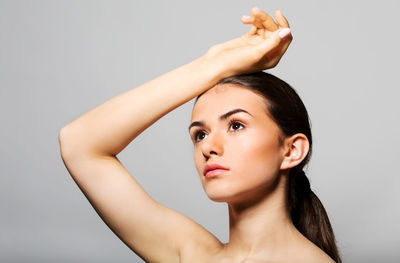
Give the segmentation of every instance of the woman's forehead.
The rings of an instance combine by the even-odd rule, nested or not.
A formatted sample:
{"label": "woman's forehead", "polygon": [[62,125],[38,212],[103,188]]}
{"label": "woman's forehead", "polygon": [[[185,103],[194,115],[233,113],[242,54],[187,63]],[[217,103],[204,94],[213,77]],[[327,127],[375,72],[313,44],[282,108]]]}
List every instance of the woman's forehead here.
{"label": "woman's forehead", "polygon": [[192,115],[192,120],[199,118],[208,117],[214,115],[219,115],[234,109],[240,108],[255,114],[259,113],[264,114],[266,113],[266,99],[261,95],[249,88],[233,84],[220,84],[211,88],[198,99],[193,108]]}

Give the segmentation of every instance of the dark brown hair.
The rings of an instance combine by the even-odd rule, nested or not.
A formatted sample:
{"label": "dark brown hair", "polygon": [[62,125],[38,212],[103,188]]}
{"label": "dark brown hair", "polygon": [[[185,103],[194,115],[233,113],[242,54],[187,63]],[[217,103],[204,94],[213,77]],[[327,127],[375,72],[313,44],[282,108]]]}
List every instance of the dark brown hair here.
{"label": "dark brown hair", "polygon": [[258,72],[254,73],[229,77],[221,80],[216,84],[236,84],[254,90],[265,97],[267,101],[267,108],[270,116],[277,124],[280,128],[283,136],[288,137],[297,133],[302,133],[308,138],[309,144],[309,152],[302,162],[298,165],[290,170],[288,181],[287,205],[294,225],[301,233],[326,253],[334,260],[338,263],[342,262],[337,248],[333,230],[330,223],[327,213],[319,199],[310,188],[310,183],[303,170],[304,166],[308,163],[312,152],[312,142],[311,125],[307,111],[302,101],[296,91],[288,84],[277,77],[265,72]]}

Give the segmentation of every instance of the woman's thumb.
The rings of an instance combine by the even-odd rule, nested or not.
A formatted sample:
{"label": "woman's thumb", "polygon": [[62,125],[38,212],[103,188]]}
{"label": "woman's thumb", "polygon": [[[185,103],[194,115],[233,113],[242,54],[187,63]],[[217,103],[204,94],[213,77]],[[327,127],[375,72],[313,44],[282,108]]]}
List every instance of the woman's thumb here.
{"label": "woman's thumb", "polygon": [[273,34],[267,39],[261,43],[260,48],[261,48],[263,53],[267,53],[279,45],[282,39],[286,38],[291,32],[290,28],[283,28],[273,32]]}
{"label": "woman's thumb", "polygon": [[282,39],[289,35],[291,32],[290,28],[283,28],[279,30],[279,34],[278,32],[280,38]]}

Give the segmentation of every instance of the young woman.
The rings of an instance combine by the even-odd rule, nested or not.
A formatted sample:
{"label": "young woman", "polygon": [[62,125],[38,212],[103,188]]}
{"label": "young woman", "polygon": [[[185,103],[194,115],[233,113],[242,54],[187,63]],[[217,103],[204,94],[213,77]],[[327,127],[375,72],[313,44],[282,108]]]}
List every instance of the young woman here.
{"label": "young woman", "polygon": [[[311,134],[307,112],[296,92],[282,80],[261,71],[276,66],[292,40],[288,23],[280,11],[275,12],[276,21],[255,6],[250,15],[241,17],[242,23],[253,25],[247,34],[235,39],[212,47],[202,57],[111,99],[70,123],[59,132],[59,139],[62,158],[70,174],[103,220],[124,243],[147,262],[295,262],[340,262],[329,220],[323,207],[310,188],[309,182],[302,169],[309,159],[311,152]],[[134,138],[164,115],[198,95],[194,106],[189,130],[194,146],[194,160],[205,191],[210,199],[219,202],[227,202],[229,208],[230,226],[229,242],[225,244],[191,219],[158,203],[149,196],[128,172],[116,157]]]}

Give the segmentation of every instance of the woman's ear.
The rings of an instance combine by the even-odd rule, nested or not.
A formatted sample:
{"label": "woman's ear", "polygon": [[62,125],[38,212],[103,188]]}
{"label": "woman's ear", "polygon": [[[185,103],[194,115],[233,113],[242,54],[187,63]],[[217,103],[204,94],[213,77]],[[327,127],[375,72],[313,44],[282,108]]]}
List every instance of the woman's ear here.
{"label": "woman's ear", "polygon": [[293,135],[290,137],[285,139],[284,141],[284,145],[282,146],[284,150],[283,155],[284,153],[283,158],[280,169],[283,170],[287,169],[292,168],[300,164],[307,155],[309,151],[309,142],[307,138],[304,134],[300,133],[296,133],[298,134]]}

